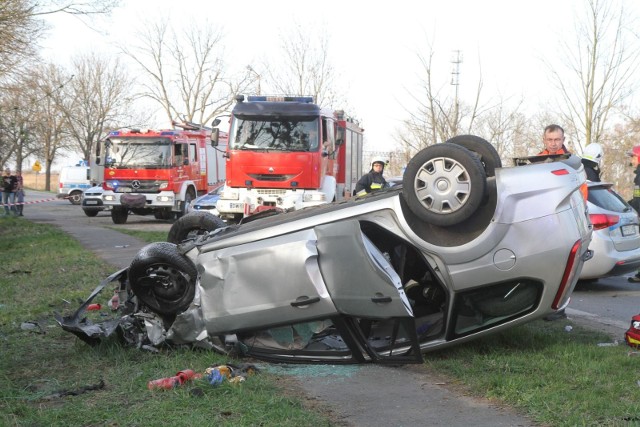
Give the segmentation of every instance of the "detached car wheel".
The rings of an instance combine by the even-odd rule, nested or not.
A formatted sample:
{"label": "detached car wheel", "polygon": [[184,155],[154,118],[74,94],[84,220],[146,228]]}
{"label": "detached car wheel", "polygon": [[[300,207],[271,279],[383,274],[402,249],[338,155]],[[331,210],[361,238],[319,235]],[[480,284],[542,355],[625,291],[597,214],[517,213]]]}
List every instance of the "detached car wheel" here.
{"label": "detached car wheel", "polygon": [[188,239],[192,239],[196,237],[226,226],[225,222],[218,217],[208,212],[193,211],[178,219],[171,227],[168,234],[167,241],[176,244]]}
{"label": "detached car wheel", "polygon": [[495,169],[502,167],[501,159],[497,151],[493,145],[484,139],[474,135],[460,135],[447,140],[446,142],[462,146],[479,156],[487,177],[495,176]]}
{"label": "detached car wheel", "polygon": [[416,154],[408,164],[403,177],[403,196],[412,212],[423,221],[439,226],[451,226],[462,222],[470,217],[477,209],[484,197],[487,185],[485,171],[479,157],[461,145],[444,143],[427,147]]}
{"label": "detached car wheel", "polygon": [[130,265],[128,273],[129,281],[132,291],[142,303],[159,315],[175,315],[187,309],[193,300],[195,294],[195,290],[197,273],[196,268],[192,261],[179,252],[176,245],[166,242],[158,242],[146,246],[141,249]]}

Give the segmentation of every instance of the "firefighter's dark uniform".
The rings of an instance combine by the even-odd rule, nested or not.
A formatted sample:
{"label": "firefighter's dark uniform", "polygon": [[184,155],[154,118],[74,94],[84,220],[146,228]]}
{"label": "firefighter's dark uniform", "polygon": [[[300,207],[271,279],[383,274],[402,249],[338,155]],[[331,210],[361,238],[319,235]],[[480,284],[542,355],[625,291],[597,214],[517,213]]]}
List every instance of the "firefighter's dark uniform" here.
{"label": "firefighter's dark uniform", "polygon": [[363,175],[357,183],[354,191],[355,195],[360,196],[387,187],[387,183],[383,176],[384,166],[380,173],[375,172],[372,168],[367,174]]}

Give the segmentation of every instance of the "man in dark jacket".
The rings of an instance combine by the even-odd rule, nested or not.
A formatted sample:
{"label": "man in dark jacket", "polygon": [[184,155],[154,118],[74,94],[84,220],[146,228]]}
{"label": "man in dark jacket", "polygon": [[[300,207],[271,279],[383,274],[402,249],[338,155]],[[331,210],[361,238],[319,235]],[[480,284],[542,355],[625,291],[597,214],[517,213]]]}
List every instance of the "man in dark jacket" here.
{"label": "man in dark jacket", "polygon": [[5,172],[3,176],[3,196],[2,201],[4,205],[5,212],[8,216],[12,212],[17,215],[17,212],[15,204],[15,199],[18,182],[17,177],[11,174],[10,168],[6,168]]}
{"label": "man in dark jacket", "polygon": [[388,186],[386,181],[383,176],[384,167],[386,162],[383,159],[377,158],[372,161],[371,169],[367,174],[363,175],[357,183],[354,192],[355,196],[361,196],[374,191],[379,190]]}

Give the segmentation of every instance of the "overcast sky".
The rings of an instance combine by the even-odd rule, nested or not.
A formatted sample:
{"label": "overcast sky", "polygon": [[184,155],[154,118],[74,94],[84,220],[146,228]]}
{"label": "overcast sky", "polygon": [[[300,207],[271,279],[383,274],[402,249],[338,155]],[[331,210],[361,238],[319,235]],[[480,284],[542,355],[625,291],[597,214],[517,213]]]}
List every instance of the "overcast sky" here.
{"label": "overcast sky", "polygon": [[[561,61],[559,41],[573,34],[574,14],[584,8],[585,0],[539,0],[535,1],[461,0],[337,1],[309,2],[293,0],[223,2],[191,0],[123,0],[124,6],[115,11],[112,18],[93,23],[100,31],[92,31],[74,18],[58,16],[50,21],[54,26],[44,45],[46,56],[63,64],[74,53],[90,51],[115,52],[108,43],[129,39],[143,20],[170,16],[173,21],[185,23],[206,19],[224,29],[228,64],[241,69],[258,64],[263,56],[277,55],[280,35],[295,23],[325,23],[331,36],[330,58],[339,75],[351,109],[346,112],[358,118],[365,129],[367,149],[385,150],[394,141],[393,136],[401,122],[415,105],[408,93],[417,94],[418,72],[417,52],[427,53],[430,39],[435,53],[433,64],[441,73],[438,85],[449,91],[453,51],[461,51],[463,61],[460,65],[460,94],[470,103],[482,68],[485,97],[497,98],[499,93],[504,98],[524,96],[533,108],[554,102],[549,73],[541,58],[554,62]],[[630,0],[624,3],[637,10],[636,1]]]}

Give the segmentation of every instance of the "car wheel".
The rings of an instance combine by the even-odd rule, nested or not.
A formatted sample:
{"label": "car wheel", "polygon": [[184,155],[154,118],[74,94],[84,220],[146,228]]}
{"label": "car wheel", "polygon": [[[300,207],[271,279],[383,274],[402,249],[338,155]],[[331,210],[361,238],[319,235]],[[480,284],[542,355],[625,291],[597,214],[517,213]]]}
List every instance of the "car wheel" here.
{"label": "car wheel", "polygon": [[502,167],[501,159],[497,151],[493,145],[484,139],[473,135],[459,135],[448,140],[445,142],[456,144],[464,147],[479,156],[487,177],[495,176],[495,169]]}
{"label": "car wheel", "polygon": [[453,144],[437,144],[423,149],[412,158],[407,166],[403,178],[403,196],[411,211],[421,220],[439,226],[449,226],[457,224],[469,218],[476,210],[483,200],[487,185],[485,172],[479,157],[461,145]]}
{"label": "car wheel", "polygon": [[195,293],[197,271],[195,266],[191,260],[180,253],[175,244],[164,242],[157,242],[146,246],[141,249],[131,263],[128,273],[129,282],[133,293],[137,296],[138,300],[159,315],[175,315],[187,309],[193,300]]}
{"label": "car wheel", "polygon": [[98,215],[98,211],[96,210],[91,210],[83,209],[84,212],[86,216],[91,217],[96,217]]}
{"label": "car wheel", "polygon": [[112,211],[111,209],[111,214],[112,220],[114,224],[125,224],[127,220],[128,216],[128,209],[123,207],[113,207]]}
{"label": "car wheel", "polygon": [[178,219],[186,215],[191,203],[195,199],[195,195],[194,195],[192,190],[188,190],[185,195],[185,199],[181,204],[181,208],[180,212],[178,212],[176,216]]}
{"label": "car wheel", "polygon": [[168,234],[167,241],[176,244],[188,239],[192,239],[209,232],[226,226],[225,222],[217,216],[205,211],[194,211],[178,219],[171,227]]}
{"label": "car wheel", "polygon": [[80,205],[82,201],[82,192],[77,191],[73,191],[75,192],[70,193],[68,198],[71,204],[72,203],[74,205]]}

